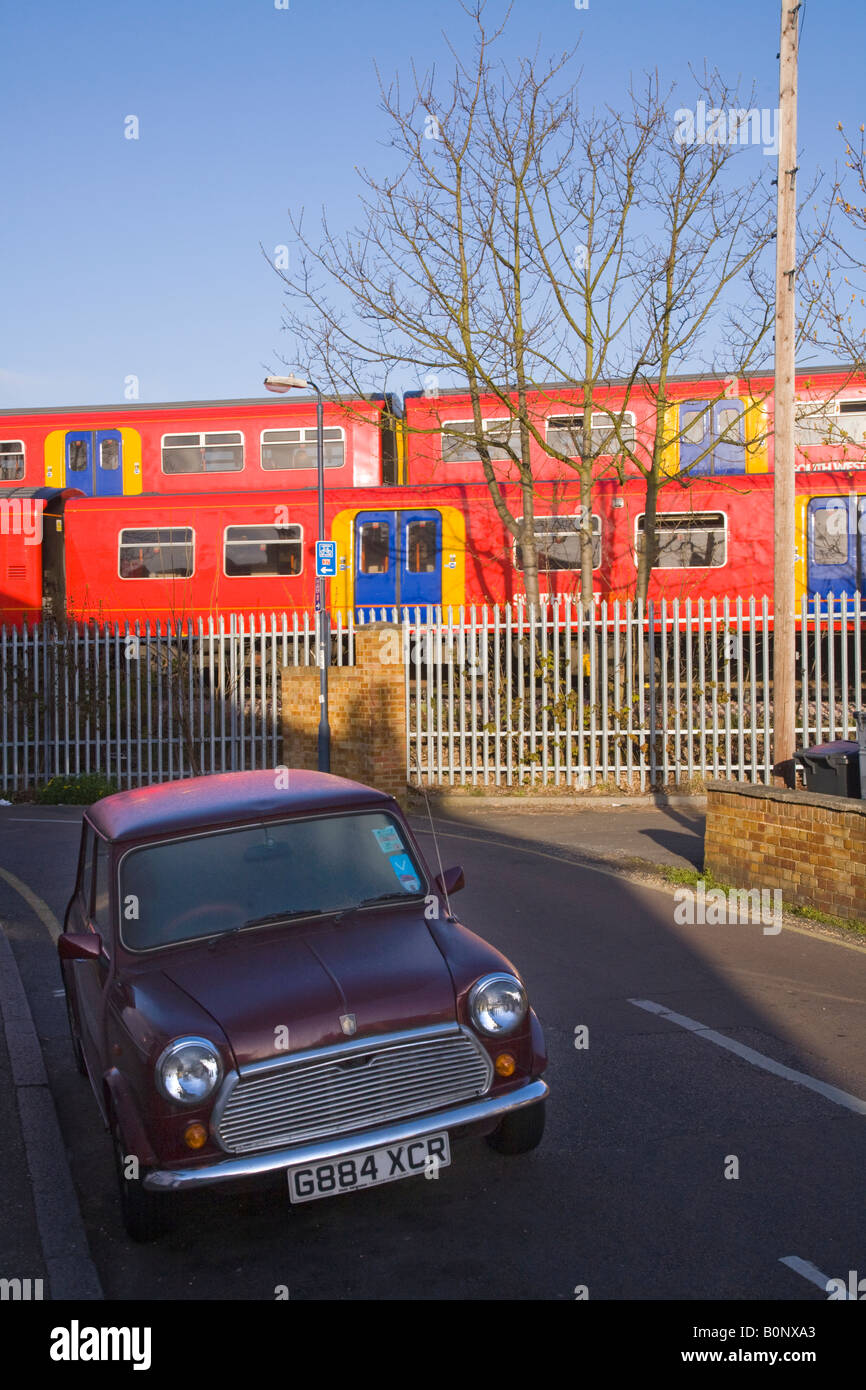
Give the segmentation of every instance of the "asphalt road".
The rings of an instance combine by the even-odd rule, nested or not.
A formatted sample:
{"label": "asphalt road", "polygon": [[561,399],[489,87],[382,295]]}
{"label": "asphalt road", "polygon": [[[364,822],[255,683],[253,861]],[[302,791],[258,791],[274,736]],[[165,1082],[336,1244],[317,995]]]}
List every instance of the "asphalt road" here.
{"label": "asphalt road", "polygon": [[[45,1059],[95,1264],[108,1299],[273,1299],[281,1285],[296,1299],[572,1299],[581,1285],[592,1299],[827,1300],[824,1290],[781,1260],[792,1256],[830,1277],[866,1276],[864,1105],[844,1097],[866,1099],[866,950],[796,930],[770,935],[757,926],[677,926],[672,890],[635,882],[600,862],[582,863],[564,811],[561,825],[522,817],[488,828],[483,815],[450,812],[439,824],[442,860],[464,864],[468,885],[454,905],[463,921],[505,951],[523,972],[550,1050],[548,1130],[538,1151],[515,1159],[499,1156],[477,1139],[453,1144],[453,1165],[432,1182],[421,1178],[291,1208],[279,1180],[243,1195],[213,1191],[190,1196],[178,1230],[151,1248],[129,1244],[120,1227],[109,1144],[87,1086],[72,1064],[55,954],[46,925],[10,882],[0,876],[0,913],[24,981]],[[75,868],[79,815],[72,810],[13,807],[0,812],[0,864],[61,918]],[[616,852],[616,812],[607,812],[605,844]],[[428,825],[415,818],[422,844],[436,862]],[[800,1083],[785,1068],[824,1084],[824,1091]],[[703,1027],[700,1031],[655,1011],[659,1007]],[[588,1028],[588,1047],[575,1048],[575,1029]]]}

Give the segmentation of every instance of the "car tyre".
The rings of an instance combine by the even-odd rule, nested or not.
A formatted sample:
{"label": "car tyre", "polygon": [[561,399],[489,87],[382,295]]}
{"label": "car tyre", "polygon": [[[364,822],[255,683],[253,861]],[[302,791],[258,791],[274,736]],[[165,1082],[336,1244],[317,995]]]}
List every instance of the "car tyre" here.
{"label": "car tyre", "polygon": [[150,1243],[168,1232],[173,1224],[174,1194],[153,1194],[144,1187],[145,1170],[140,1170],[138,1177],[127,1177],[125,1171],[129,1154],[115,1119],[112,1128],[112,1139],[123,1226],[128,1236],[136,1243]]}
{"label": "car tyre", "polygon": [[509,1155],[523,1154],[536,1148],[540,1142],[545,1129],[545,1099],[505,1115],[494,1131],[486,1137],[487,1143],[498,1152]]}

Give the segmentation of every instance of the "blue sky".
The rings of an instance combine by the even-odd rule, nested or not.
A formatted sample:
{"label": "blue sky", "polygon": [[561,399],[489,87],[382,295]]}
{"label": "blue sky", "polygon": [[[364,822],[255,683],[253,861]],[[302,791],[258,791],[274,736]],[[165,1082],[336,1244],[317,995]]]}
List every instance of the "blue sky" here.
{"label": "blue sky", "polygon": [[[126,378],[136,376],[142,401],[260,396],[262,376],[292,350],[281,328],[281,285],[259,250],[291,241],[285,209],[304,205],[314,217],[324,202],[336,228],[355,220],[358,165],[387,170],[386,123],[377,106],[376,64],[384,76],[448,60],[441,31],[464,43],[470,30],[458,0],[287,0],[166,0],[41,0],[38,4],[6,6],[0,24],[3,77],[0,142],[4,214],[0,222],[0,407],[123,402]],[[717,65],[729,82],[756,83],[757,105],[777,105],[779,0],[731,0],[721,5],[696,5],[693,0],[593,0],[581,11],[570,0],[516,0],[504,48],[505,54],[559,53],[579,38],[583,104],[621,103],[629,76],[656,67],[689,97],[689,66]],[[801,36],[799,136],[801,173],[831,168],[841,153],[837,121],[856,129],[866,117],[863,75],[866,7],[848,0],[806,4]],[[139,139],[125,139],[125,117],[138,117]],[[489,14],[503,14],[506,5],[490,0]]]}

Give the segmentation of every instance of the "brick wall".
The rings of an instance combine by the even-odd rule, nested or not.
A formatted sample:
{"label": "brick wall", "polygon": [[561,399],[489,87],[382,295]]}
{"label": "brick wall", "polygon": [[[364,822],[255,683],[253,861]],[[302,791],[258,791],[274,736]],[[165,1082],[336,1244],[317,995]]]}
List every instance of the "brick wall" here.
{"label": "brick wall", "polygon": [[[403,801],[406,795],[405,740],[405,675],[401,658],[401,629],[380,622],[355,630],[355,667],[331,667],[328,674],[331,739],[331,773],[379,788]],[[290,768],[315,770],[317,766],[317,742],[319,719],[319,668],[314,666],[281,668],[283,763]]]}
{"label": "brick wall", "polygon": [[704,867],[721,882],[738,887],[780,888],[785,901],[851,920],[866,920],[866,801],[715,780],[707,783],[707,814]]}

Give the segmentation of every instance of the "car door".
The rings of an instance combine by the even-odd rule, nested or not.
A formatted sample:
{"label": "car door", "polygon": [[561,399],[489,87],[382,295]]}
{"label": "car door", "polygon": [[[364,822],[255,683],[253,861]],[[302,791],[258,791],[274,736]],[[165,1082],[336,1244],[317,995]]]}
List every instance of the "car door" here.
{"label": "car door", "polygon": [[92,848],[86,849],[79,890],[67,916],[67,931],[99,934],[102,941],[102,950],[98,959],[70,961],[67,967],[72,973],[74,1007],[82,1048],[91,1078],[98,1087],[98,1079],[106,1069],[105,1046],[105,1006],[106,992],[110,981],[112,944],[110,926],[110,846],[88,826],[88,832],[92,839]]}

